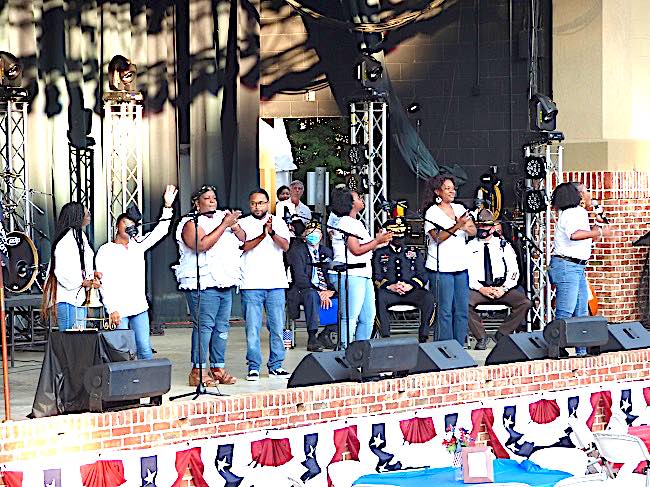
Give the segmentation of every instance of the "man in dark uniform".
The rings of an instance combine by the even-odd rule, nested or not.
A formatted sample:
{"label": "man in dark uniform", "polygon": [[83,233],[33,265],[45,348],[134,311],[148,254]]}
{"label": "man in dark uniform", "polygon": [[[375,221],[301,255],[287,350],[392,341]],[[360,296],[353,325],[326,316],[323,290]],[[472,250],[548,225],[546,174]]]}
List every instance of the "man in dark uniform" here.
{"label": "man in dark uniform", "polygon": [[320,310],[332,308],[332,299],[335,295],[335,289],[329,279],[325,264],[332,261],[332,250],[322,245],[322,231],[319,223],[311,220],[306,226],[301,238],[296,238],[287,253],[287,257],[292,277],[292,282],[287,293],[287,301],[289,318],[296,319],[300,315],[299,306],[303,304],[308,334],[308,341],[307,350],[313,352],[319,352],[323,350],[323,346],[317,341],[317,334],[320,324]]}
{"label": "man in dark uniform", "polygon": [[434,296],[424,288],[427,281],[425,266],[425,258],[416,247],[406,246],[404,242],[406,227],[405,223],[400,216],[395,219],[387,221],[383,227],[393,233],[393,239],[386,247],[375,250],[373,258],[373,277],[377,290],[376,294],[377,314],[380,325],[380,333],[382,337],[390,337],[390,320],[388,307],[395,304],[407,304],[420,308],[421,322],[418,334],[420,343],[427,341],[434,318],[435,308]]}

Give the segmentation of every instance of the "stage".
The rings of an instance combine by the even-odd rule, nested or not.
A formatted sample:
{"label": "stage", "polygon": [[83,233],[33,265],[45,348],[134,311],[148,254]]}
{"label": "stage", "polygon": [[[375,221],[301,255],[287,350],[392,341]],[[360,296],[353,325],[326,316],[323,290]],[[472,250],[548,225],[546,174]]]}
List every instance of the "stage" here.
{"label": "stage", "polygon": [[[232,325],[227,348],[227,370],[238,379],[236,384],[220,386],[220,391],[225,394],[234,395],[282,389],[286,389],[287,379],[268,376],[268,372],[263,366],[261,379],[257,382],[250,382],[245,380],[247,370],[245,361],[246,345],[243,323],[237,322]],[[151,336],[152,346],[157,352],[153,358],[168,358],[172,363],[172,388],[165,398],[191,391],[195,389],[187,385],[188,375],[190,371],[189,358],[191,327],[175,325],[166,328],[164,336]],[[17,351],[15,355],[15,367],[9,368],[11,408],[13,420],[24,420],[30,412],[42,364],[43,352]],[[297,343],[295,348],[287,351],[284,366],[287,370],[292,371],[306,354],[306,332],[301,328],[297,333]],[[469,351],[473,358],[482,366],[489,349],[485,351]],[[268,332],[261,332],[264,361],[268,356]]]}

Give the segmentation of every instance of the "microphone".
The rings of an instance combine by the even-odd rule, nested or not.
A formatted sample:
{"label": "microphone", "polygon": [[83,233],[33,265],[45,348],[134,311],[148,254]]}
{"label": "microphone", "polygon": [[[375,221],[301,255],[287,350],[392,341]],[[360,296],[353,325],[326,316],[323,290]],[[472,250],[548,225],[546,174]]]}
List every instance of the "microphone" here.
{"label": "microphone", "polygon": [[397,206],[397,202],[391,200],[387,200],[383,195],[379,194],[377,196],[377,200],[382,211],[391,212],[393,207]]}
{"label": "microphone", "polygon": [[125,233],[131,238],[135,238],[138,233],[137,227],[137,223],[136,225],[131,225],[125,228]]}
{"label": "microphone", "polygon": [[605,224],[609,224],[609,220],[608,219],[604,214],[604,210],[596,199],[592,199],[591,202],[593,208],[594,214],[602,220]]}

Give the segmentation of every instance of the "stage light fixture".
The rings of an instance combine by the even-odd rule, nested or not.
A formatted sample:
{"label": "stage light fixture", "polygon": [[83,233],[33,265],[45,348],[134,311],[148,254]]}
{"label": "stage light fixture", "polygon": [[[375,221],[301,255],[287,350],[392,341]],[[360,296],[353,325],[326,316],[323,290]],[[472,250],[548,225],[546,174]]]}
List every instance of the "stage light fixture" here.
{"label": "stage light fixture", "polygon": [[421,108],[420,104],[417,102],[412,102],[406,109],[407,113],[412,114],[419,112]]}
{"label": "stage light fixture", "polygon": [[532,120],[532,130],[553,131],[556,129],[556,119],[558,111],[556,104],[547,96],[536,92],[530,99]]}
{"label": "stage light fixture", "polygon": [[357,65],[357,79],[363,83],[367,81],[374,82],[378,81],[381,77],[383,73],[383,68],[382,63],[367,53],[361,53]]}
{"label": "stage light fixture", "polygon": [[108,71],[109,91],[104,94],[103,98],[105,101],[122,102],[139,102],[143,100],[143,94],[137,91],[137,85],[136,81],[137,75],[137,66],[124,56],[120,55],[115,55],[108,64]]}
{"label": "stage light fixture", "polygon": [[546,174],[546,162],[544,157],[531,155],[524,158],[525,164],[525,173],[527,179],[539,180],[544,178]]}
{"label": "stage light fixture", "polygon": [[528,190],[525,195],[524,202],[524,211],[527,213],[538,213],[546,210],[547,206],[544,195],[543,191],[539,190]]}
{"label": "stage light fixture", "polygon": [[28,97],[27,89],[21,88],[23,76],[23,68],[18,58],[9,52],[4,51],[0,51],[0,99],[4,101],[8,100],[21,101]]}
{"label": "stage light fixture", "polygon": [[367,160],[365,152],[365,146],[360,144],[354,144],[349,146],[345,152],[345,158],[347,163],[352,167],[358,167],[367,165]]}

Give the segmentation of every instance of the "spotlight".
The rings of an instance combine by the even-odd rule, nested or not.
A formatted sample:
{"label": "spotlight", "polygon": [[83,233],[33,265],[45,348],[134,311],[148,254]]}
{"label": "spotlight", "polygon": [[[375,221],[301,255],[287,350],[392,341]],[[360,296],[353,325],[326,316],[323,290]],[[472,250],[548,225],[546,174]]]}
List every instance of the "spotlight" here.
{"label": "spotlight", "polygon": [[382,63],[370,55],[362,52],[357,63],[357,79],[363,83],[366,82],[376,82],[381,78],[383,71]]}
{"label": "spotlight", "polygon": [[545,158],[540,156],[526,156],[525,159],[525,173],[527,179],[539,180],[544,178],[546,173]]}
{"label": "spotlight", "polygon": [[530,100],[532,118],[532,130],[553,131],[556,127],[556,119],[558,111],[556,104],[547,96],[539,93],[535,93]]}
{"label": "spotlight", "polygon": [[111,60],[108,65],[109,92],[104,94],[104,101],[108,100],[124,102],[139,101],[143,99],[142,93],[137,91],[136,83],[137,73],[137,66],[124,56],[120,55],[115,55]]}
{"label": "spotlight", "polygon": [[349,145],[345,153],[345,158],[347,163],[352,167],[356,167],[363,166],[367,164],[367,159],[365,153],[365,146],[359,144]]}
{"label": "spotlight", "polygon": [[527,213],[539,213],[546,210],[547,206],[544,195],[543,191],[539,190],[528,190],[525,195],[524,204],[524,211]]}
{"label": "spotlight", "polygon": [[419,112],[421,108],[420,104],[416,102],[412,102],[406,109],[407,113],[412,114]]}
{"label": "spotlight", "polygon": [[27,90],[21,87],[23,74],[23,68],[18,58],[9,52],[4,51],[0,51],[0,99],[4,101],[9,100],[19,101],[27,98]]}

